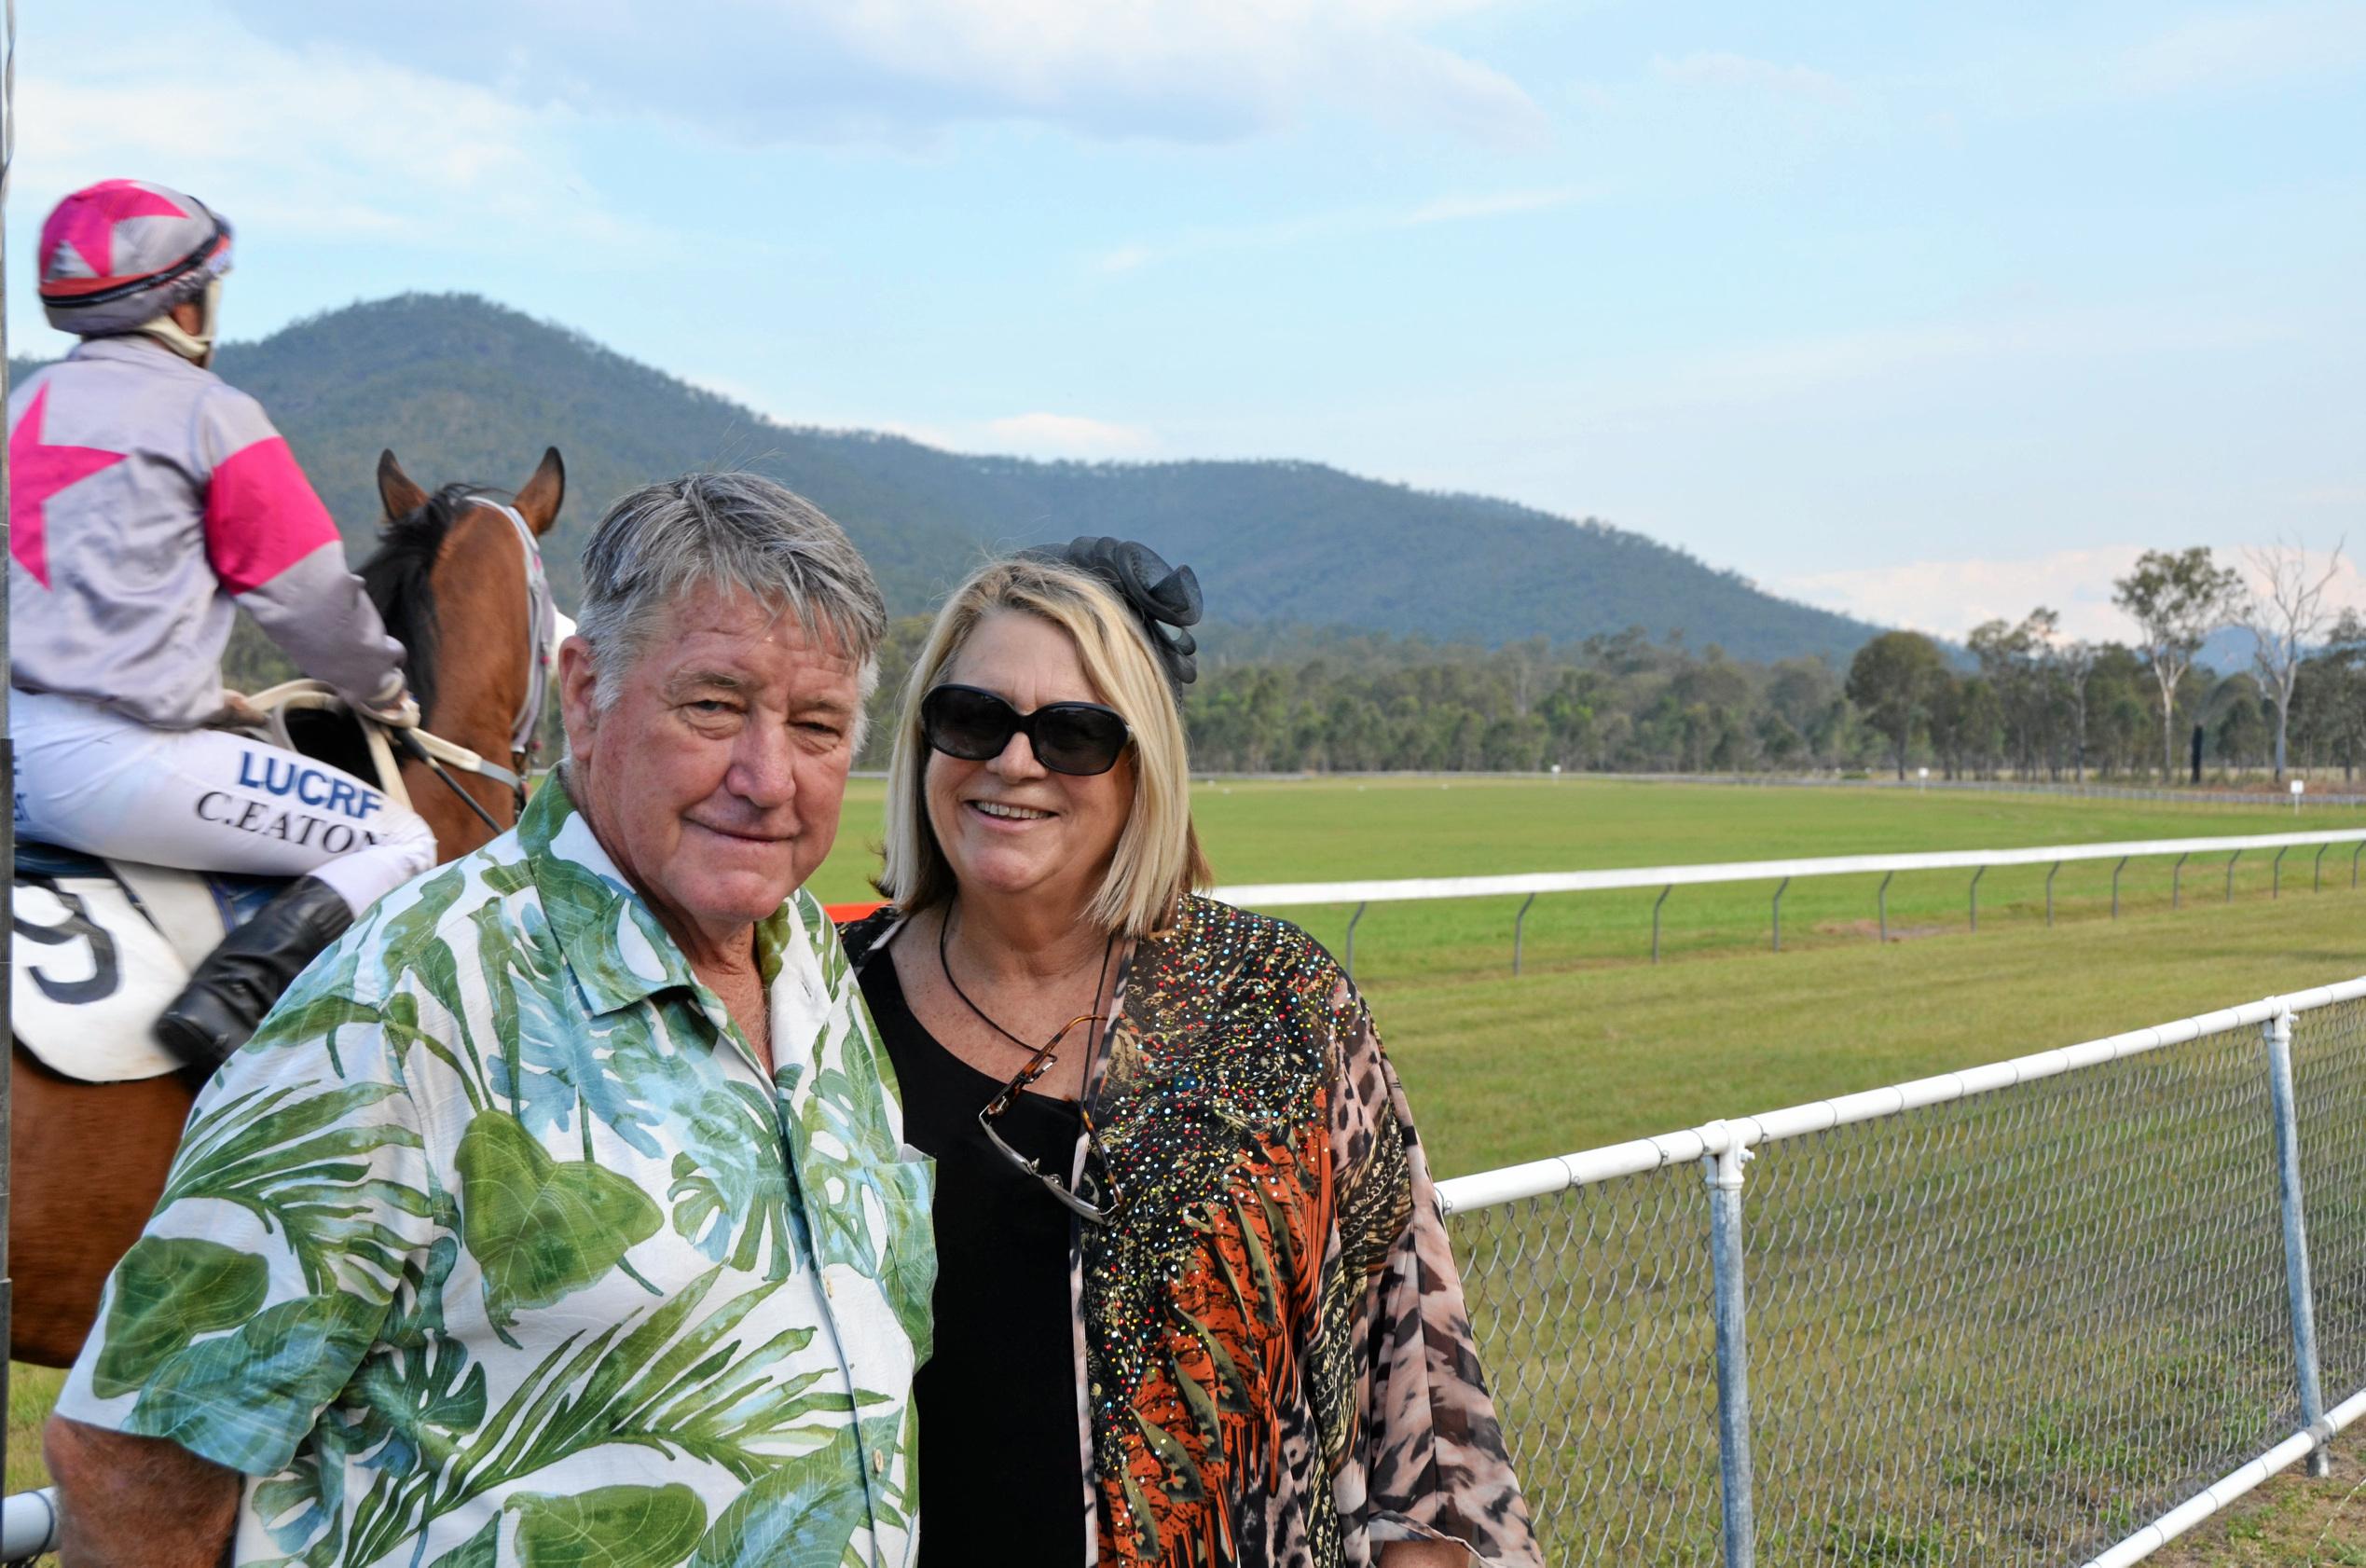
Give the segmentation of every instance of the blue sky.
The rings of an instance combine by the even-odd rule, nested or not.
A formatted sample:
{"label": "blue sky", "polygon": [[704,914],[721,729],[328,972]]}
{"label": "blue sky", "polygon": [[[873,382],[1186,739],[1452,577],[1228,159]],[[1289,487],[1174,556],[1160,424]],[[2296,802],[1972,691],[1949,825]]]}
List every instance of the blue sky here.
{"label": "blue sky", "polygon": [[8,216],[11,342],[49,349],[25,281],[39,216],[64,189],[111,174],[162,180],[206,198],[241,226],[227,330],[254,337],[310,312],[404,289],[469,289],[557,321],[788,421],[895,429],[954,448],[1094,458],[1294,456],[1418,485],[1498,494],[1641,530],[1798,598],[1945,633],[2049,601],[2082,633],[2119,635],[2108,582],[2144,545],[2366,542],[2366,3],[1709,6],[1572,0],[411,0],[392,9],[295,0],[27,0],[20,26],[20,152]]}

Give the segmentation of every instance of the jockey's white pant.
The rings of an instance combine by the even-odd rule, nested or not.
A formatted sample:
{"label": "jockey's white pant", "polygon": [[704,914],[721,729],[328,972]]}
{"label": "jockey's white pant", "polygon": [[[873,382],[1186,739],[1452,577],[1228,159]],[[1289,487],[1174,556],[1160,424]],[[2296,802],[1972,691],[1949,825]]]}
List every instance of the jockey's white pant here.
{"label": "jockey's white pant", "polygon": [[227,731],[158,731],[104,708],[58,695],[12,691],[8,726],[16,750],[14,817],[17,834],[89,853],[164,866],[282,876],[312,875],[337,891],[358,915],[378,898],[434,864],[435,843],[426,821],[360,778],[298,755]]}

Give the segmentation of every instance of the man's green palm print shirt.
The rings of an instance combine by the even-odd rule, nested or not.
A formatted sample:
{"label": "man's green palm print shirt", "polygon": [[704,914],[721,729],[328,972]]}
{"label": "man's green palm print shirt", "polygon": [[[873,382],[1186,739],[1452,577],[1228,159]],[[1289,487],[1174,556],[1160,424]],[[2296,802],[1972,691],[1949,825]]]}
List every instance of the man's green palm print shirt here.
{"label": "man's green palm print shirt", "polygon": [[112,1277],[99,1322],[58,1407],[75,1420],[172,1441],[246,1475],[236,1563],[472,1568],[731,1568],[742,1564],[904,1564],[916,1539],[911,1381],[929,1344],[931,1165],[904,1146],[891,1073],[828,919],[804,891],[756,929],[777,1067],[770,1076],[553,780],[511,834],[392,893],[312,966],[199,1100],[155,1217]]}

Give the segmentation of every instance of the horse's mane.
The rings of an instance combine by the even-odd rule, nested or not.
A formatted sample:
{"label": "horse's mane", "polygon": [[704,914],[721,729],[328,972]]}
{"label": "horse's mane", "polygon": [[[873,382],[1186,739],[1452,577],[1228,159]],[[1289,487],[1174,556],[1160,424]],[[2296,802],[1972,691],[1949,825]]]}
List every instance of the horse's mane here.
{"label": "horse's mane", "polygon": [[361,568],[360,575],[389,632],[406,647],[408,686],[423,710],[433,711],[438,662],[438,623],[430,577],[445,539],[454,524],[485,491],[482,487],[455,482],[440,488],[420,506],[382,527],[379,546]]}

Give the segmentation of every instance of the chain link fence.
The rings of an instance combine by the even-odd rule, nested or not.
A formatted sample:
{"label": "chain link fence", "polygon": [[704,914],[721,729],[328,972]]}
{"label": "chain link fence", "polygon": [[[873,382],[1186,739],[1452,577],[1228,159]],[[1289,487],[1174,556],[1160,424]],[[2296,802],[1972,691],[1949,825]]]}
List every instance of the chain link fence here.
{"label": "chain link fence", "polygon": [[[1443,1184],[1484,1359],[1550,1563],[1788,1568],[1848,1565],[2070,1565],[2125,1561],[2200,1518],[2230,1496],[2224,1479],[2301,1460],[2365,1405],[2366,1371],[2366,978],[2346,984],[1968,1072]],[[1722,1303],[1740,1329],[1721,1353],[1715,1324]],[[2313,1347],[2325,1397],[2301,1392]],[[2284,1147],[2304,1208],[2287,1205]],[[2276,1093],[2277,1057],[2289,1064],[2290,1099]],[[1721,1222],[1737,1263],[1714,1260]],[[2290,1441],[2339,1401],[2310,1442]],[[2317,1335],[2296,1334],[2295,1299]],[[1731,1203],[1713,1202],[1722,1166]]]}

